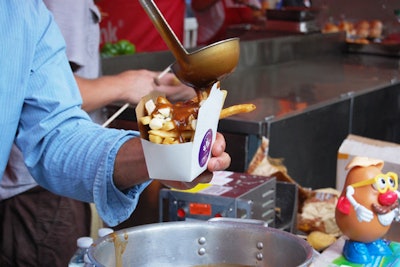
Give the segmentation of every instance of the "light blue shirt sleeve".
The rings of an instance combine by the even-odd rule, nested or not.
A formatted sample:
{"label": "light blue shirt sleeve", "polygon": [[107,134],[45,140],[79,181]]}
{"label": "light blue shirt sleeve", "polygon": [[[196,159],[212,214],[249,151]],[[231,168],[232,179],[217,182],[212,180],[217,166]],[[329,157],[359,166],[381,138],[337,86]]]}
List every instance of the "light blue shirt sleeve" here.
{"label": "light blue shirt sleeve", "polygon": [[0,152],[0,177],[2,177],[11,146],[14,140],[24,155],[26,165],[39,184],[55,193],[88,202],[94,202],[102,219],[111,226],[115,225],[128,218],[136,206],[140,194],[148,183],[141,184],[126,192],[122,192],[116,188],[113,182],[114,160],[120,146],[129,139],[137,137],[136,132],[112,129],[105,129],[91,121],[87,114],[82,110],[80,94],[65,54],[65,44],[59,30],[47,9],[40,0],[14,0],[0,2],[0,37],[2,41],[0,52],[0,107],[2,111],[0,115],[0,138],[2,145]]}

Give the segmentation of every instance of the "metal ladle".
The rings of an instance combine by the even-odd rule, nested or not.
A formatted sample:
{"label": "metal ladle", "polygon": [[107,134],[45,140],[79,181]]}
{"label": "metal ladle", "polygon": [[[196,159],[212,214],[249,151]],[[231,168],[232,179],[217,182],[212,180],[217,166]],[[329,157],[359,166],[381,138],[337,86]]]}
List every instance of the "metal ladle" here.
{"label": "metal ladle", "polygon": [[174,55],[176,62],[172,64],[171,68],[174,73],[181,82],[197,90],[207,89],[214,83],[234,71],[237,65],[239,58],[239,38],[233,38],[214,43],[210,45],[193,52],[188,53],[176,36],[155,4],[153,0],[138,0],[141,4],[170,50]]}

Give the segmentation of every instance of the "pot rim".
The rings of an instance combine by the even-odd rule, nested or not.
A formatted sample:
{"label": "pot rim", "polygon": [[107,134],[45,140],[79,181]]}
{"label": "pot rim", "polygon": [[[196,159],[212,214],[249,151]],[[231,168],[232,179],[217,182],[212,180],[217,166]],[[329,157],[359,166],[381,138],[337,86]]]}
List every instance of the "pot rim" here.
{"label": "pot rim", "polygon": [[104,266],[97,261],[94,254],[96,249],[104,242],[114,242],[116,236],[122,237],[132,233],[145,232],[156,232],[162,230],[167,230],[171,231],[184,229],[189,230],[191,228],[195,229],[208,228],[215,230],[222,229],[227,230],[232,229],[235,231],[256,231],[257,233],[266,231],[266,232],[278,235],[290,240],[292,240],[305,252],[305,260],[297,267],[302,267],[309,266],[312,262],[314,255],[314,251],[307,241],[291,233],[278,229],[267,226],[263,221],[255,220],[243,219],[229,218],[229,220],[217,218],[219,219],[213,219],[206,221],[177,221],[154,223],[126,228],[117,231],[96,240],[88,250],[89,259],[97,266]]}

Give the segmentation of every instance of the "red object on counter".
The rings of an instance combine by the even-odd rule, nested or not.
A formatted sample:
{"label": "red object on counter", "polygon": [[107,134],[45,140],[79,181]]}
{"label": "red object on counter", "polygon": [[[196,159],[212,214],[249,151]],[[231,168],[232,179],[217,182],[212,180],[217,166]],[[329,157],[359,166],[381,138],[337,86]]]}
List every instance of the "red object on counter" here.
{"label": "red object on counter", "polygon": [[[102,14],[102,19],[100,24],[101,32],[101,37],[100,48],[105,42],[110,42],[114,43],[121,39],[125,39],[136,45],[136,52],[147,52],[168,50],[168,48],[141,5],[139,1],[127,0],[100,0],[97,4]],[[155,3],[177,36],[179,40],[183,40],[185,9],[185,0],[155,0]]]}
{"label": "red object on counter", "polygon": [[384,39],[382,42],[388,44],[400,44],[400,33],[394,33],[390,34],[385,38]]}
{"label": "red object on counter", "polygon": [[211,216],[212,214],[212,208],[210,204],[206,203],[190,203],[189,206],[189,211],[191,215],[196,215]]}
{"label": "red object on counter", "polygon": [[184,209],[180,208],[177,210],[177,217],[180,218],[185,218],[186,216],[186,211],[185,213]]}

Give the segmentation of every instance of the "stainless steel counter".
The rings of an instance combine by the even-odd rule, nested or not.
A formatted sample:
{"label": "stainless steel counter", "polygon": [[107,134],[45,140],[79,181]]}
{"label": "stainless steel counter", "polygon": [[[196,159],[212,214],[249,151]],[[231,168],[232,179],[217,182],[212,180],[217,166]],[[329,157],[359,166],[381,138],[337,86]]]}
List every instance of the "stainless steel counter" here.
{"label": "stainless steel counter", "polygon": [[[350,133],[378,139],[396,142],[400,141],[399,108],[400,83],[399,59],[379,56],[348,54],[342,52],[344,36],[340,34],[311,34],[307,35],[286,36],[268,39],[241,42],[241,55],[239,64],[235,72],[221,82],[223,88],[228,90],[226,105],[251,102],[257,105],[257,109],[252,113],[240,115],[225,119],[220,122],[219,130],[226,135],[228,149],[233,159],[231,169],[240,172],[246,171],[247,166],[259,144],[262,135],[270,139],[269,155],[273,157],[283,158],[290,175],[303,186],[315,188],[335,186],[336,174],[336,153],[342,141]],[[103,61],[104,74],[112,74],[126,69],[145,68],[161,70],[174,61],[169,51],[151,54],[143,54],[110,59]],[[132,108],[121,115],[120,121],[134,120],[134,113]],[[116,111],[116,107],[110,107],[110,112]]]}
{"label": "stainless steel counter", "polygon": [[[400,88],[398,84],[400,76],[398,59],[373,56],[341,54],[316,54],[315,56],[269,65],[260,65],[247,68],[240,68],[222,83],[223,87],[229,91],[226,105],[248,102],[256,104],[257,108],[255,112],[234,117],[220,122],[220,131],[251,136],[267,136],[270,140],[269,156],[283,159],[290,175],[302,185],[310,188],[334,187],[336,179],[336,153],[341,143],[349,133],[357,134],[372,138],[396,142],[400,141],[398,118],[399,103],[398,99]],[[256,138],[246,140],[249,158],[243,158],[245,168],[258,145]],[[230,154],[240,153],[236,148]]]}
{"label": "stainless steel counter", "polygon": [[400,77],[399,66],[399,61],[396,59],[371,56],[347,55],[335,56],[320,56],[309,59],[299,60],[264,66],[256,66],[245,69],[238,69],[222,82],[222,87],[228,90],[228,96],[226,100],[226,106],[242,102],[251,102],[257,104],[257,111],[239,117],[250,121],[260,121],[273,115],[275,119],[281,119],[287,116],[294,115],[295,111],[304,111],[354,96],[398,83]]}

